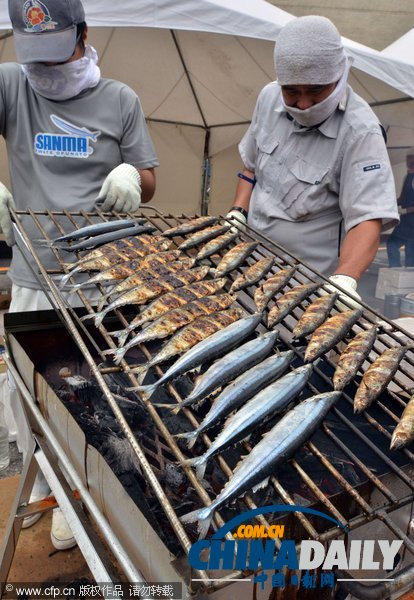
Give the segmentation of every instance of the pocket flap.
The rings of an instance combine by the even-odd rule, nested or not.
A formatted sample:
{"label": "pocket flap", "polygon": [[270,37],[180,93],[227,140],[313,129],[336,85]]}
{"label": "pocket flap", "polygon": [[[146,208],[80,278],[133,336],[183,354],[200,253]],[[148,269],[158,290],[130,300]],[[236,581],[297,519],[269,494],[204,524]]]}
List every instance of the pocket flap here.
{"label": "pocket flap", "polygon": [[304,182],[314,185],[319,185],[328,172],[330,168],[318,165],[314,165],[303,160],[297,158],[296,160],[292,160],[287,166],[297,179]]}

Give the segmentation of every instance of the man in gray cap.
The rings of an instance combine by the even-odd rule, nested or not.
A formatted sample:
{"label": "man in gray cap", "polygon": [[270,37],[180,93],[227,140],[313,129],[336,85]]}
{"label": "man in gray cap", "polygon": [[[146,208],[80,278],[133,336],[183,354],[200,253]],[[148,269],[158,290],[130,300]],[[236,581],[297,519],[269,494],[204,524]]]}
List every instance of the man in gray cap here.
{"label": "man in gray cap", "polygon": [[358,298],[357,281],[373,260],[379,245],[381,229],[399,221],[393,176],[380,124],[368,104],[353,91],[347,83],[350,61],[344,50],[340,35],[331,21],[321,16],[306,16],[293,19],[281,31],[276,42],[274,55],[277,80],[267,85],[260,93],[250,126],[238,147],[244,165],[237,188],[233,206],[228,215],[242,224],[251,225]]}
{"label": "man in gray cap", "polygon": [[[15,242],[9,208],[58,211],[93,211],[96,203],[104,211],[135,212],[141,204],[151,199],[155,190],[155,167],[159,165],[146,125],[139,99],[133,90],[118,81],[101,78],[97,54],[93,47],[87,44],[87,28],[84,10],[80,0],[9,0],[9,13],[12,24],[17,58],[21,65],[13,63],[0,65],[0,134],[4,136],[7,146],[11,184],[11,192],[0,182],[0,226],[8,245],[13,246]],[[13,282],[10,312],[45,309],[51,307],[37,280],[19,252],[14,250],[9,275]],[[17,424],[17,444],[25,457],[30,448],[32,436],[11,380],[10,402]],[[59,549],[71,548],[76,542],[60,511],[54,511],[51,536],[53,544]],[[49,249],[41,248],[38,253],[46,268],[53,269],[57,266]],[[38,478],[31,499],[40,499],[48,493],[44,483]],[[26,230],[32,239],[39,237],[39,230],[26,224]],[[44,228],[52,238],[56,231],[51,220]],[[32,524],[41,515],[34,515],[25,519],[24,526]]]}

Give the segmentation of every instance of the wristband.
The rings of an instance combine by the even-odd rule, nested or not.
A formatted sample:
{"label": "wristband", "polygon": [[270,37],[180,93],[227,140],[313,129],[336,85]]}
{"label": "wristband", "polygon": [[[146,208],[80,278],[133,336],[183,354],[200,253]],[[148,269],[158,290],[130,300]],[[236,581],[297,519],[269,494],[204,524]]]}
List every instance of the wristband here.
{"label": "wristband", "polygon": [[230,213],[232,211],[237,211],[241,213],[246,219],[247,221],[248,215],[248,211],[243,208],[239,206],[234,206],[230,209]]}
{"label": "wristband", "polygon": [[254,186],[256,183],[256,178],[253,179],[247,176],[240,172],[238,172],[237,175],[239,178],[244,180],[248,182],[254,187]]}

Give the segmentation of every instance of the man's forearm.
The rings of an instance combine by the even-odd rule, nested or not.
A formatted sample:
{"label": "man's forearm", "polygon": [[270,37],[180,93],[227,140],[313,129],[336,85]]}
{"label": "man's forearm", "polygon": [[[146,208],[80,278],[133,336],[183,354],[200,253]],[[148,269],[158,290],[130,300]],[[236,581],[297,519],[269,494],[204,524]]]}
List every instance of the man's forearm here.
{"label": "man's forearm", "polygon": [[360,278],[373,261],[379,246],[381,230],[381,220],[377,219],[362,222],[350,230],[346,235],[342,244],[338,264],[334,274],[341,274],[350,276],[357,280]]}
{"label": "man's forearm", "polygon": [[148,202],[151,200],[155,192],[156,182],[155,172],[153,168],[149,169],[143,169],[139,171],[141,178],[141,199],[143,203]]}
{"label": "man's forearm", "polygon": [[[239,179],[236,189],[235,197],[232,206],[238,206],[243,208],[248,212],[253,187],[252,183],[244,179],[240,178]],[[254,172],[244,169],[240,172],[249,179],[254,180]]]}

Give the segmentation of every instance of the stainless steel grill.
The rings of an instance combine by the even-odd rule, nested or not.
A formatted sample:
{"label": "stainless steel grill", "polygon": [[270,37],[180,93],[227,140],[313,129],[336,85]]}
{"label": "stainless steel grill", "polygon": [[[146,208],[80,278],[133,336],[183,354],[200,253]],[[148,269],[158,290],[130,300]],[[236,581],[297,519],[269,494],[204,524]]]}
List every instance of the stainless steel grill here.
{"label": "stainless steel grill", "polygon": [[[414,496],[414,480],[412,476],[413,453],[409,448],[394,453],[389,450],[391,435],[414,388],[414,353],[411,349],[405,356],[389,388],[376,403],[361,415],[355,416],[352,410],[354,393],[359,378],[348,386],[339,403],[329,414],[315,436],[285,465],[272,478],[264,496],[250,494],[237,501],[238,510],[257,508],[257,502],[296,504],[305,504],[322,509],[351,530],[376,520],[382,524],[391,536],[403,540],[405,550],[414,555],[414,543],[393,518],[391,513],[412,503]],[[131,369],[136,364],[152,357],[156,344],[151,343],[132,350],[118,367],[111,365],[102,353],[117,346],[108,331],[126,326],[134,315],[131,307],[117,310],[99,326],[99,336],[92,327],[79,319],[79,312],[71,308],[56,285],[55,274],[67,272],[67,253],[50,248],[61,268],[48,272],[39,259],[36,248],[27,235],[28,224],[37,226],[40,237],[46,237],[45,225],[54,222],[57,237],[85,224],[114,217],[103,213],[35,212],[30,210],[15,212],[19,248],[34,258],[38,279],[82,354],[137,458],[143,475],[155,499],[168,519],[178,544],[186,554],[196,538],[195,530],[183,526],[177,515],[210,503],[210,496],[191,468],[182,467],[189,484],[196,492],[193,508],[188,505],[182,510],[179,499],[168,494],[160,482],[160,474],[167,464],[175,461],[179,463],[193,454],[174,438],[168,411],[156,408],[143,393],[139,398],[157,433],[158,441],[152,449],[137,440],[107,382],[107,375],[122,373],[132,387],[141,383]],[[326,279],[282,248],[249,228],[240,238],[246,241],[259,240],[260,244],[247,262],[270,255],[276,257],[273,272],[296,264],[297,270],[287,287]],[[358,331],[379,320],[380,333],[363,370],[386,348],[414,338],[363,303],[364,314],[353,330]],[[305,537],[325,542],[344,534],[340,527],[329,527],[309,516],[296,511],[289,519],[290,534],[299,541]],[[279,350],[292,349],[296,354],[295,367],[302,363],[306,344],[292,340],[291,331],[309,302],[309,297],[277,326],[280,332]],[[339,346],[316,362],[313,376],[304,394],[310,395],[332,388],[331,379]],[[206,477],[213,488],[230,476],[240,454],[239,450],[232,450],[216,458]],[[159,232],[188,220],[189,216],[163,215],[151,208],[145,208],[142,214]],[[239,571],[212,582],[208,573],[203,571],[191,574],[210,592],[229,584],[229,579],[244,577]],[[170,402],[182,402],[186,382],[191,382],[191,375],[165,386]],[[199,411],[187,408],[182,411],[180,424],[196,427],[201,420]],[[254,312],[252,287],[238,293],[238,302],[247,312]],[[220,526],[230,517],[227,508],[215,514],[215,526]],[[81,290],[76,293],[88,313],[95,310]],[[209,446],[211,437],[203,433],[197,447]],[[271,525],[263,515],[256,518],[261,525]],[[243,455],[251,448],[249,441],[242,444]],[[242,270],[229,274],[229,285]],[[210,259],[211,266],[217,264],[220,257],[216,255]],[[164,369],[156,366],[154,372],[159,377]],[[265,331],[265,322],[258,327]]]}

